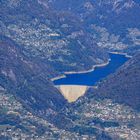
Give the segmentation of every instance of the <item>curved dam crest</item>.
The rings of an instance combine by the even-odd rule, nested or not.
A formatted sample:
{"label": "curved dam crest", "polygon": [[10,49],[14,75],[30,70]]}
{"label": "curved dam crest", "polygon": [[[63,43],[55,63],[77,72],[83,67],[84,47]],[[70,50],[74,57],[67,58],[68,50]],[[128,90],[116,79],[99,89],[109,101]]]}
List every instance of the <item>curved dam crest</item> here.
{"label": "curved dam crest", "polygon": [[90,70],[86,72],[79,72],[75,73],[68,72],[70,73],[65,73],[65,75],[61,77],[62,78],[57,77],[53,79],[52,80],[55,85],[59,90],[61,93],[70,103],[76,101],[77,99],[85,94],[87,89],[94,86],[96,89],[96,86],[95,86],[98,82],[106,77],[110,74],[115,72],[116,70],[117,69],[125,63],[130,57],[126,54],[110,53],[110,58],[108,62],[104,64],[99,65],[95,65],[92,70]]}

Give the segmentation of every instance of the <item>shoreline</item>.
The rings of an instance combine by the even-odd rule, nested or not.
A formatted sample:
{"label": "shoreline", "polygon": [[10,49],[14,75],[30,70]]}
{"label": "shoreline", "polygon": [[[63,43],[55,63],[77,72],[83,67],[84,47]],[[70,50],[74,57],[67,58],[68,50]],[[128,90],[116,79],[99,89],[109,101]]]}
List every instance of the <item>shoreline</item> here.
{"label": "shoreline", "polygon": [[66,75],[69,74],[82,74],[94,71],[95,69],[96,68],[103,67],[107,65],[108,65],[111,60],[112,59],[108,59],[108,61],[104,63],[100,64],[98,64],[94,65],[91,69],[82,71],[75,72],[77,71],[64,72],[64,74],[50,79],[52,81],[58,80],[62,78],[66,78]]}
{"label": "shoreline", "polygon": [[62,78],[66,78],[66,76],[64,75],[60,75],[62,76],[58,76],[50,79],[52,81],[58,80]]}
{"label": "shoreline", "polygon": [[118,54],[123,55],[127,58],[132,58],[132,56],[127,54],[128,53],[118,52],[112,51],[114,52],[110,52],[108,53],[114,54]]}
{"label": "shoreline", "polygon": [[64,74],[80,74],[84,73],[82,74],[89,72],[91,72],[95,70],[95,68],[103,67],[107,65],[108,65],[111,60],[112,59],[108,59],[108,61],[104,63],[100,64],[98,64],[94,65],[91,69],[82,71],[75,72],[77,71],[64,72]]}

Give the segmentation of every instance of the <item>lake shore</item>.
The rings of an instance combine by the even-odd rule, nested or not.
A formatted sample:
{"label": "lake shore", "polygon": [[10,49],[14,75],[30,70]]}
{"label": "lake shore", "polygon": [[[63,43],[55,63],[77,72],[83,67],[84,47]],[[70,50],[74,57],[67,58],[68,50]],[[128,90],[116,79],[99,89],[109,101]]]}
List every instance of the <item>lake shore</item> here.
{"label": "lake shore", "polygon": [[132,56],[127,54],[127,53],[115,52],[108,52],[114,54],[118,54],[123,55],[128,58],[132,58]]}
{"label": "lake shore", "polygon": [[95,69],[96,68],[103,67],[107,65],[108,65],[111,60],[112,59],[108,59],[108,61],[104,63],[100,64],[98,64],[94,65],[91,69],[82,71],[75,72],[77,71],[64,72],[64,74],[53,78],[50,80],[53,81],[58,80],[62,78],[66,78],[66,74],[80,74],[94,71]]}
{"label": "lake shore", "polygon": [[54,81],[62,78],[66,78],[66,76],[64,75],[60,75],[62,76],[58,76],[51,79],[51,81]]}
{"label": "lake shore", "polygon": [[91,69],[82,71],[75,72],[77,71],[64,72],[64,74],[79,74],[91,72],[95,70],[95,68],[103,67],[107,65],[108,65],[111,60],[112,59],[108,59],[108,61],[104,63],[100,64],[98,64],[94,65]]}

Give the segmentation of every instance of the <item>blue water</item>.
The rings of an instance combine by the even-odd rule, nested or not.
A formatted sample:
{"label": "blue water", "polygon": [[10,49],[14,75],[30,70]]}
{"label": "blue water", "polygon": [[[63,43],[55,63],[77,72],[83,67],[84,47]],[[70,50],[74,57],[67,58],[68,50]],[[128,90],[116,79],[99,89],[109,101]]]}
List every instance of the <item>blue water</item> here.
{"label": "blue water", "polygon": [[101,80],[110,74],[116,71],[116,69],[117,69],[126,62],[129,58],[128,59],[125,55],[117,54],[109,54],[110,56],[111,61],[110,61],[108,65],[101,67],[96,67],[94,71],[89,72],[85,73],[70,74],[66,74],[66,77],[64,78],[59,79],[54,81],[54,84],[57,85],[83,85],[92,86],[94,85]]}

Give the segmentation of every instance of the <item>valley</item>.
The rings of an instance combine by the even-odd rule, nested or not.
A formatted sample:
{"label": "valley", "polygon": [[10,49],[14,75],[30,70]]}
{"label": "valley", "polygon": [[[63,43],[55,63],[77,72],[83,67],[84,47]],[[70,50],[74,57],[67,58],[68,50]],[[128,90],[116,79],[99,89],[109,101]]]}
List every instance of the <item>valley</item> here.
{"label": "valley", "polygon": [[51,140],[129,140],[140,140],[140,45],[140,2],[137,0],[0,0],[0,140]]}
{"label": "valley", "polygon": [[95,87],[95,85],[97,89],[98,87],[98,82],[100,82],[108,76],[108,75],[113,73],[128,60],[131,57],[126,54],[110,53],[110,57],[107,63],[102,64],[100,65],[96,65],[90,70],[82,72],[74,72],[64,73],[64,76],[59,76],[62,78],[56,78],[56,80],[53,80],[53,81],[55,85],[60,91],[65,98],[70,102],[75,101],[79,98],[77,97],[83,96],[86,92],[87,88],[91,87]]}

